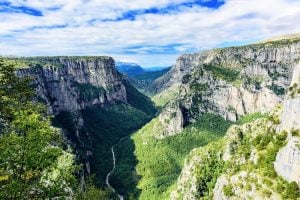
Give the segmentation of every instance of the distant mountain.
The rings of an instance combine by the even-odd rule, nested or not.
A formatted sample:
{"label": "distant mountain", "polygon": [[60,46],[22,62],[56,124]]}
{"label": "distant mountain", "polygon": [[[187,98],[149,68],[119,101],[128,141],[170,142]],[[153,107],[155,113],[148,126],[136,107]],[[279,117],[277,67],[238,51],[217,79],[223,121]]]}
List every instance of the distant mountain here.
{"label": "distant mountain", "polygon": [[162,71],[167,69],[171,67],[151,67],[149,68],[144,68],[145,71]]}
{"label": "distant mountain", "polygon": [[171,67],[165,68],[167,67],[159,67],[143,68],[137,64],[133,63],[121,62],[116,62],[116,66],[119,72],[123,73],[127,78],[129,82],[142,92],[149,95],[155,94],[151,91],[154,91],[152,86],[155,81],[166,73],[171,69]]}
{"label": "distant mountain", "polygon": [[134,63],[120,62],[116,62],[115,64],[119,72],[124,73],[122,74],[127,74],[129,76],[133,75],[138,74],[144,73],[145,71],[142,67]]}

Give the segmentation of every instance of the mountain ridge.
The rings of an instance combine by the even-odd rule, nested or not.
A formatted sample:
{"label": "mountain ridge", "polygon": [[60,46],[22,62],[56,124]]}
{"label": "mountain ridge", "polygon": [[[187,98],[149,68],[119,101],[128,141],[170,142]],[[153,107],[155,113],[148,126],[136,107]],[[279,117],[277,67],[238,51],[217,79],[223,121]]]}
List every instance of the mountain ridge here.
{"label": "mountain ridge", "polygon": [[[299,62],[300,54],[300,40],[287,40],[219,49],[181,56],[170,71],[158,79],[157,88],[165,88],[159,91],[157,98],[168,97],[164,101],[159,115],[147,124],[124,143],[134,143],[134,154],[137,160],[133,163],[134,173],[141,177],[137,182],[139,192],[128,188],[128,194],[138,194],[137,198],[144,199],[232,199],[247,198],[248,192],[244,191],[241,187],[251,188],[249,185],[225,184],[224,173],[226,177],[226,166],[234,166],[233,169],[237,169],[241,166],[233,162],[237,160],[243,162],[244,157],[239,154],[228,165],[222,158],[224,154],[228,155],[229,148],[241,153],[247,153],[249,148],[261,148],[268,144],[268,148],[264,152],[265,158],[261,157],[259,165],[249,163],[249,166],[263,172],[275,174],[276,182],[273,187],[258,192],[256,196],[260,199],[271,197],[275,198],[280,197],[275,186],[283,188],[283,196],[291,199],[300,194],[294,183],[290,183],[276,173],[280,173],[289,178],[293,177],[292,173],[299,168],[295,155],[296,151],[291,142],[285,147],[287,141],[284,133],[274,131],[278,126],[280,114],[272,112],[276,105],[285,101],[287,92],[294,96],[299,94],[296,86],[291,88],[291,83],[294,79],[295,69]],[[202,120],[211,119],[207,122],[208,126],[214,123],[217,117],[208,118],[207,114],[211,114],[236,123],[227,132],[226,140],[233,146],[223,146],[224,139],[212,137],[213,133],[205,138],[209,141],[208,146],[198,141],[199,149],[192,151],[195,147],[193,142],[198,140],[203,133],[198,123],[205,124]],[[281,148],[285,148],[281,153],[278,169],[282,171],[274,172],[275,156]],[[213,127],[218,131],[227,121],[220,121]],[[185,144],[184,149],[191,151],[190,155],[181,152],[183,140]],[[283,170],[289,161],[294,163],[289,165],[293,170]],[[245,177],[244,173],[230,176],[234,181],[241,175]],[[121,153],[119,167],[125,170]],[[186,155],[185,164],[178,162]],[[243,138],[251,138],[252,143],[243,140]],[[283,159],[287,156],[294,159],[288,161]],[[231,131],[235,127],[242,132]],[[152,159],[152,154],[157,155],[156,160]],[[176,175],[181,167],[181,175]],[[251,187],[252,195],[256,187]],[[127,148],[120,144],[119,149]],[[117,165],[116,170],[121,174]],[[253,131],[257,129],[258,135]],[[263,186],[268,185],[268,180]],[[278,144],[271,148],[274,143]],[[117,177],[119,182],[124,183]],[[128,166],[128,159],[125,164]],[[255,154],[250,151],[250,155]],[[292,111],[288,109],[287,113]],[[266,172],[263,167],[267,168]]]}

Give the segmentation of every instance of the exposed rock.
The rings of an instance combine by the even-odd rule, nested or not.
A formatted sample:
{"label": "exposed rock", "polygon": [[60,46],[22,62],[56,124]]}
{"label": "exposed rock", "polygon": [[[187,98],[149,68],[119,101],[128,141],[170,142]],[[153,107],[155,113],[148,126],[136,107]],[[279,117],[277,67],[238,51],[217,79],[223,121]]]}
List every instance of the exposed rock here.
{"label": "exposed rock", "polygon": [[277,155],[276,160],[274,164],[274,167],[277,173],[279,174],[287,180],[291,182],[292,181],[296,181],[300,188],[300,138],[298,137],[290,137],[286,146],[279,151]]}
{"label": "exposed rock", "polygon": [[[300,98],[298,94],[297,96],[292,98],[289,96],[287,96],[283,104],[283,110],[281,119],[280,130],[285,130],[289,132],[288,142],[286,146],[281,149],[278,153],[274,165],[276,172],[282,176],[289,181],[296,181],[300,188],[300,132],[299,134],[300,126]],[[300,64],[295,68],[291,86],[300,82],[299,77],[300,79]]]}
{"label": "exposed rock", "polygon": [[177,182],[176,188],[171,194],[171,199],[205,199],[228,200],[243,200],[254,199],[259,200],[270,199],[279,200],[285,196],[277,191],[277,186],[284,187],[285,182],[281,181],[277,175],[273,173],[273,166],[270,160],[273,159],[274,151],[277,152],[281,146],[285,144],[285,140],[286,136],[280,132],[276,133],[275,129],[278,125],[273,123],[270,117],[262,117],[251,122],[240,125],[234,125],[228,130],[224,139],[210,144],[206,146],[194,149],[186,159],[184,166]]}
{"label": "exposed rock", "polygon": [[[228,120],[235,121],[242,116],[249,113],[258,112],[266,113],[271,111],[277,104],[282,102],[285,94],[290,85],[292,77],[293,71],[299,60],[300,56],[300,43],[298,39],[295,41],[287,41],[273,42],[220,49],[216,49],[195,54],[181,56],[177,61],[176,65],[165,75],[157,81],[161,88],[170,88],[177,84],[181,85],[178,93],[177,100],[181,106],[181,110],[187,110],[184,115],[185,122],[181,128],[172,129],[168,128],[166,130],[171,130],[170,134],[173,135],[175,130],[179,133],[185,124],[194,121],[201,116],[202,113],[211,113],[220,115]],[[171,114],[178,111],[170,111],[172,107],[167,105],[165,109],[169,109],[169,112],[162,112],[162,115]],[[164,119],[173,117],[161,116]],[[163,134],[167,135],[167,131]]]}
{"label": "exposed rock", "polygon": [[[178,179],[176,190],[172,191],[170,195],[170,199],[175,200],[194,200],[199,199],[199,189],[200,191],[199,185],[200,187],[198,176],[205,165],[208,158],[214,157],[218,156],[220,159],[220,155],[217,154],[219,146],[213,143],[211,143],[205,148],[200,148],[192,150],[190,154],[186,160],[185,161],[184,167]],[[207,148],[211,150],[212,151],[206,151]]]}
{"label": "exposed rock", "polygon": [[[61,110],[70,111],[77,111],[91,105],[101,105],[113,102],[126,102],[127,98],[125,85],[121,75],[117,71],[114,66],[114,60],[109,57],[47,57],[43,58],[39,58],[39,62],[46,62],[45,66],[37,65],[31,68],[19,69],[18,74],[22,76],[32,76],[34,77],[36,89],[39,97],[48,105],[49,113],[52,114],[58,114]],[[35,58],[31,58],[33,61]]]}
{"label": "exposed rock", "polygon": [[183,55],[178,58],[175,65],[173,65],[171,69],[164,75],[156,80],[150,90],[154,93],[159,93],[167,89],[176,85],[181,84],[182,81],[184,76],[190,73],[193,69],[195,67],[200,63],[198,62],[204,62],[204,61],[207,56],[207,51],[201,52],[203,53],[187,54]]}
{"label": "exposed rock", "polygon": [[183,112],[182,112],[180,104],[177,102],[171,102],[162,112],[159,116],[159,120],[163,126],[164,128],[164,130],[159,134],[159,138],[161,138],[165,136],[166,135],[172,135],[178,133],[182,128],[184,123],[184,119]]}

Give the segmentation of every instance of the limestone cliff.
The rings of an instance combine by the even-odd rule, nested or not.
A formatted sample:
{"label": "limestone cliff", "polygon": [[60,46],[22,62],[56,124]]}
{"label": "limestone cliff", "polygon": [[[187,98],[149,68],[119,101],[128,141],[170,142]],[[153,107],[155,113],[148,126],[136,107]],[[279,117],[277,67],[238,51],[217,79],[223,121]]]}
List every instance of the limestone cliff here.
{"label": "limestone cliff", "polygon": [[[237,47],[233,47],[202,52],[197,54],[185,55],[179,58],[176,65],[171,69],[169,73],[159,79],[169,80],[162,85],[168,88],[177,84],[179,89],[177,100],[181,106],[183,113],[178,116],[172,115],[164,116],[159,118],[166,120],[178,119],[178,125],[182,120],[186,123],[192,122],[197,118],[201,117],[201,113],[212,113],[220,115],[229,120],[234,121],[248,113],[259,112],[266,113],[273,109],[275,105],[283,101],[286,91],[289,87],[292,77],[293,70],[300,58],[300,39],[283,40]],[[175,130],[166,128],[164,135],[168,132],[173,135]],[[176,132],[182,129],[176,128]],[[176,112],[166,112],[170,114]],[[163,111],[162,115],[167,114]],[[183,116],[184,120],[179,117]],[[165,105],[167,107],[172,105]]]}
{"label": "limestone cliff", "polygon": [[278,153],[274,165],[276,172],[289,181],[296,181],[300,188],[300,131],[299,133],[300,127],[300,98],[299,93],[300,89],[299,85],[300,81],[300,65],[297,65],[294,71],[293,77],[289,91],[289,92],[284,101],[283,106],[283,112],[281,118],[281,122],[279,130],[284,130],[289,133],[287,145],[282,148]]}
{"label": "limestone cliff", "polygon": [[[160,119],[168,120],[172,119],[182,122],[181,115],[185,122],[191,122],[202,114],[208,112],[218,114],[234,122],[247,114],[248,122],[239,121],[228,130],[224,139],[210,144],[204,147],[194,149],[186,159],[175,189],[171,194],[170,199],[214,199],[218,200],[241,199],[300,199],[300,146],[300,118],[300,95],[300,68],[299,64],[300,52],[300,46],[299,39],[285,40],[278,40],[260,44],[213,50],[209,52],[205,52],[206,58],[193,66],[191,71],[182,77],[180,88],[180,95],[177,100],[179,107],[172,106],[176,112],[172,112],[167,104],[165,110],[169,110]],[[181,128],[171,129],[165,126],[171,135]],[[255,112],[265,113],[259,116],[248,115]],[[182,111],[177,116],[178,108]],[[173,121],[172,124],[180,124]],[[165,130],[163,135],[167,136]]]}
{"label": "limestone cliff", "polygon": [[276,200],[285,199],[300,199],[300,150],[299,146],[300,142],[300,101],[299,90],[300,66],[296,65],[292,73],[291,84],[285,97],[283,103],[278,105],[275,109],[266,116],[258,117],[261,119],[253,119],[247,123],[233,126],[228,130],[224,139],[201,148],[194,149],[186,159],[184,167],[178,180],[176,189],[171,193],[171,199],[193,199],[210,198],[218,200],[241,199],[272,199]]}
{"label": "limestone cliff", "polygon": [[83,109],[88,106],[95,105],[101,105],[113,102],[127,102],[126,88],[121,75],[117,71],[114,66],[114,60],[109,57],[38,57],[36,58],[27,58],[26,60],[30,61],[30,68],[20,69],[18,73],[23,76],[33,76],[35,87],[37,91],[39,98],[47,104],[48,109],[51,114],[57,114],[63,110],[66,111],[77,111]]}

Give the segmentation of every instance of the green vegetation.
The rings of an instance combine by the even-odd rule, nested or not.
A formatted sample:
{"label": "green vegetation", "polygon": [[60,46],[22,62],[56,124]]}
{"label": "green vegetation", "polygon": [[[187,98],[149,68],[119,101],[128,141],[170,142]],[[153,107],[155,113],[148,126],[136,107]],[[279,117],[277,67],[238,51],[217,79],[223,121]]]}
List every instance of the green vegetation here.
{"label": "green vegetation", "polygon": [[75,193],[75,199],[78,200],[118,200],[118,198],[113,192],[111,189],[107,188],[104,189],[98,188],[94,185],[94,176],[88,176],[90,177],[86,178],[85,183],[82,187],[83,187],[81,192],[80,190]]}
{"label": "green vegetation", "polygon": [[264,118],[268,118],[268,115],[266,114],[264,114],[257,112],[255,113],[248,114],[244,116],[237,120],[235,124],[241,125],[243,124],[252,122],[256,120],[257,119]]}
{"label": "green vegetation", "polygon": [[298,184],[294,181],[290,183],[286,183],[285,192],[284,190],[283,196],[284,198],[289,199],[298,199],[300,195],[300,190]]}
{"label": "green vegetation", "polygon": [[295,136],[300,137],[300,133],[299,129],[294,129],[294,127],[291,131],[292,136]]}
{"label": "green vegetation", "polygon": [[[44,195],[43,198],[59,195],[64,196],[64,192],[71,196],[73,188],[77,187],[77,182],[73,174],[77,168],[73,167],[74,156],[70,152],[65,150],[67,146],[60,137],[59,132],[51,128],[49,119],[45,117],[45,113],[39,104],[30,103],[35,93],[27,86],[31,80],[25,77],[23,81],[13,76],[11,71],[9,79],[4,79],[7,74],[2,75],[2,71],[8,73],[7,69],[14,62],[5,60],[1,64],[1,82],[3,80],[3,86],[1,85],[1,114],[0,121],[1,135],[0,142],[1,164],[8,159],[9,153],[17,150],[25,145],[24,151],[19,152],[23,155],[15,154],[22,159],[30,159],[30,164],[34,165],[31,170],[31,166],[23,165],[30,171],[23,175],[22,172],[16,172],[8,167],[4,169],[0,168],[0,190],[6,191],[3,195],[12,195],[7,191],[15,189],[16,193],[12,196],[17,198],[22,195],[26,198],[31,198],[30,196],[26,196],[25,192],[31,195],[36,195],[30,187],[35,187],[41,190],[41,194],[37,194],[37,199],[40,195]],[[88,161],[90,164],[91,172],[96,174],[94,181],[98,187],[90,183],[82,188],[77,190],[74,198],[85,199],[99,199],[109,197],[109,200],[116,197],[105,189],[105,176],[111,170],[112,164],[112,160],[110,148],[113,144],[117,143],[121,138],[130,134],[138,129],[151,119],[155,115],[156,110],[150,99],[140,93],[133,87],[129,84],[126,85],[128,103],[117,102],[109,106],[98,106],[88,107],[80,111],[72,112],[62,111],[52,119],[52,125],[62,128],[68,139],[72,141],[71,145],[75,150],[80,161],[84,163]],[[83,84],[77,83],[75,86],[82,100],[89,101],[97,97],[105,92],[104,88],[98,88],[89,84]],[[15,123],[14,119],[6,119],[5,114],[15,116],[18,121],[18,125],[25,129],[30,129],[34,133],[23,136],[13,135],[7,124],[8,122]],[[29,66],[42,67],[49,58],[52,64],[56,66],[56,60],[64,57],[41,57],[40,60],[35,58],[36,64],[29,58],[24,59]],[[14,156],[12,162],[16,162],[15,168],[21,163]],[[47,181],[55,186],[50,186],[42,188]],[[26,102],[26,109],[23,114],[22,102]],[[17,177],[21,183],[12,182]],[[12,130],[17,134],[22,131],[20,127],[18,131]],[[27,125],[29,122],[34,128],[34,129]],[[16,177],[14,177],[9,173],[14,173]],[[32,163],[34,158],[37,163]],[[17,124],[11,124],[16,128]],[[33,143],[31,140],[37,140]]]}
{"label": "green vegetation", "polygon": [[163,75],[171,69],[169,68],[167,68],[162,70],[156,71],[147,71],[143,73],[140,73],[132,75],[131,77],[137,80],[142,81],[148,82],[153,81],[152,82]]}
{"label": "green vegetation", "polygon": [[189,155],[187,159],[188,161],[192,159],[194,155],[202,155],[200,160],[196,165],[202,166],[196,169],[194,173],[194,176],[198,178],[197,179],[197,187],[198,191],[196,196],[200,199],[204,197],[209,197],[206,199],[212,199],[213,195],[213,190],[217,180],[219,176],[223,173],[224,166],[224,162],[221,158],[220,160],[218,152],[222,146],[223,142],[224,141],[220,140],[219,141],[210,143],[204,147],[207,151],[203,153],[203,147],[201,150],[201,148],[197,149]]}
{"label": "green vegetation", "polygon": [[203,64],[203,68],[208,71],[210,71],[213,75],[214,77],[219,78],[221,79],[232,83],[240,79],[240,75],[239,77],[240,72],[238,70],[230,68],[219,66],[215,66],[211,64]]}
{"label": "green vegetation", "polygon": [[150,99],[146,96],[141,93],[129,83],[126,83],[127,99],[128,103],[133,107],[140,110],[148,115],[153,117],[156,113],[156,109],[154,105]]}
{"label": "green vegetation", "polygon": [[156,107],[160,108],[160,109],[164,107],[168,102],[176,97],[179,91],[179,86],[177,85],[178,86],[173,86],[166,89],[157,94],[152,97],[152,101],[155,103]]}
{"label": "green vegetation", "polygon": [[45,66],[50,67],[48,66],[62,67],[65,65],[60,62],[60,59],[71,59],[77,61],[81,61],[84,59],[88,61],[102,60],[106,61],[107,60],[112,60],[112,58],[107,56],[38,56],[36,57],[5,57],[1,59],[5,61],[5,62],[14,65],[15,68],[27,68],[31,67],[32,68]]}
{"label": "green vegetation", "polygon": [[87,83],[76,83],[75,87],[77,88],[80,96],[80,99],[88,101],[90,101],[100,96],[105,93],[105,89],[100,87],[97,87],[91,84]]}
{"label": "green vegetation", "polygon": [[0,63],[0,116],[2,127],[0,131],[0,199],[47,199],[58,198],[65,199],[73,196],[73,191],[77,184],[74,174],[77,168],[74,163],[74,156],[69,150],[64,148],[62,139],[58,131],[50,126],[50,120],[45,115],[45,110],[42,105],[32,102],[34,93],[29,86],[30,78],[20,78],[15,76],[15,66],[8,62],[4,62],[1,58]]}
{"label": "green vegetation", "polygon": [[[274,127],[270,123],[271,116],[266,118],[258,119],[248,125],[247,129],[236,128],[232,134],[237,134],[240,136],[233,141],[230,141],[232,158],[226,164],[225,170],[227,174],[236,175],[243,171],[253,174],[247,180],[246,184],[253,184],[257,185],[259,182],[263,186],[256,186],[257,192],[261,191],[261,195],[269,198],[272,193],[276,193],[281,194],[284,199],[296,199],[295,196],[300,197],[299,189],[291,188],[288,182],[284,180],[276,174],[273,164],[276,158],[276,155],[279,150],[286,142],[287,132],[276,133]],[[249,158],[255,148],[258,159],[257,163],[253,163]],[[247,159],[245,163],[237,164],[237,161],[243,158]],[[245,183],[245,180],[240,180],[244,183]],[[224,188],[225,193],[226,188]]]}
{"label": "green vegetation", "polygon": [[171,68],[168,68],[157,71],[147,71],[135,73],[130,73],[126,74],[131,78],[129,79],[131,83],[132,84],[142,92],[145,94],[149,96],[151,96],[155,95],[155,92],[153,92],[153,84],[155,80],[167,73],[170,69]]}
{"label": "green vegetation", "polygon": [[[68,138],[72,140],[76,145],[81,160],[89,160],[91,165],[91,171],[96,174],[95,180],[98,186],[105,186],[105,175],[111,170],[112,162],[110,147],[119,141],[123,137],[128,135],[142,126],[152,118],[143,112],[131,106],[123,104],[118,104],[107,107],[108,108],[97,106],[89,107],[81,111],[81,116],[84,121],[84,126],[79,129],[79,136],[76,136],[76,122],[78,113],[62,112],[54,119],[54,124],[66,130]],[[92,159],[87,157],[85,149],[94,153]],[[84,149],[81,147],[84,143]]]}
{"label": "green vegetation", "polygon": [[223,191],[225,195],[225,196],[230,197],[234,195],[233,188],[234,187],[230,184],[228,185],[227,185],[223,187]]}
{"label": "green vegetation", "polygon": [[297,83],[294,83],[293,86],[290,87],[288,91],[288,94],[291,98],[295,98],[300,92],[300,88],[299,88]]}
{"label": "green vegetation", "polygon": [[272,86],[266,86],[271,90],[277,95],[284,95],[285,93],[285,89],[281,87],[274,84],[270,85]]}
{"label": "green vegetation", "polygon": [[[275,173],[274,166],[275,157],[280,148],[286,144],[287,132],[275,133],[274,124],[270,123],[270,119],[277,118],[277,116],[272,117],[256,113],[245,117],[237,122],[238,125],[234,125],[228,130],[224,139],[193,150],[187,158],[187,162],[193,165],[191,176],[195,177],[197,181],[197,193],[193,194],[198,199],[212,199],[213,191],[217,179],[222,173],[229,182],[222,189],[225,195],[229,197],[235,195],[234,191],[237,187],[243,194],[255,187],[256,194],[269,199],[273,193],[278,194],[284,199],[297,199],[300,195],[299,187],[296,183],[289,183]],[[180,189],[175,190],[177,196],[182,197],[190,188],[189,182],[181,182]],[[225,162],[221,159],[220,155],[229,154]],[[270,115],[278,115],[280,109],[278,108]],[[229,180],[234,176],[236,181],[234,183]],[[256,162],[252,161],[254,156],[258,156]],[[242,172],[248,174],[245,176],[241,176]]]}
{"label": "green vegetation", "polygon": [[245,88],[250,89],[253,85],[255,89],[258,90],[262,88],[261,85],[261,83],[265,81],[265,77],[261,75],[257,75],[253,77],[244,76],[241,78],[245,81],[244,82],[243,84]]}
{"label": "green vegetation", "polygon": [[[119,102],[108,106],[96,106],[88,107],[78,112],[69,112],[63,111],[56,116],[53,121],[53,124],[64,129],[68,138],[72,141],[80,159],[84,162],[89,161],[91,168],[91,172],[96,174],[95,180],[97,185],[103,188],[105,185],[105,180],[106,174],[112,169],[112,159],[110,147],[119,141],[123,137],[127,136],[141,127],[155,115],[156,110],[149,98],[140,93],[132,86],[128,83],[126,83],[126,87],[128,104]],[[80,94],[80,97],[85,100],[91,100],[106,91],[102,88],[98,88],[89,84],[77,84],[76,86]],[[78,119],[81,117],[84,123],[80,126]],[[88,151],[93,152],[93,156],[85,154]]]}
{"label": "green vegetation", "polygon": [[[123,188],[123,191],[127,191],[126,196],[132,196],[135,200],[138,196],[141,199],[168,199],[170,192],[176,181],[181,171],[183,164],[185,158],[193,148],[205,145],[222,137],[231,123],[227,121],[225,121],[220,117],[209,114],[207,114],[195,123],[187,127],[179,134],[174,136],[170,136],[164,139],[155,139],[153,131],[157,130],[157,126],[160,126],[157,118],[153,120],[141,129],[130,138],[128,138],[116,146],[117,152],[117,166],[114,176],[115,182],[120,184],[114,186]],[[138,189],[134,188],[129,184],[134,182],[135,186],[138,181]],[[126,152],[126,157],[124,157],[123,152]],[[134,170],[135,164],[137,172]],[[126,149],[129,145],[130,150]]]}
{"label": "green vegetation", "polygon": [[198,92],[202,92],[206,91],[209,87],[207,83],[203,84],[204,83],[194,83],[194,82],[190,85],[191,89],[192,90]]}

